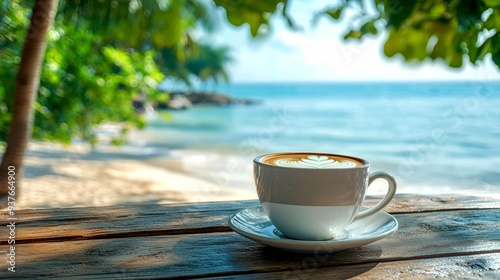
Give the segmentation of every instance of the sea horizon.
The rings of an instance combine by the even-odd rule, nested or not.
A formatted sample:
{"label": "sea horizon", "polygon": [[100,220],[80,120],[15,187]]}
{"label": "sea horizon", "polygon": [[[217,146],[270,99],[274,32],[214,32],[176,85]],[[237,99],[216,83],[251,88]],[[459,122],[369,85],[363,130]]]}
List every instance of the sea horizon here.
{"label": "sea horizon", "polygon": [[285,80],[259,81],[231,81],[219,83],[208,83],[211,85],[238,85],[261,84],[348,84],[371,83],[386,83],[390,84],[407,83],[473,83],[500,83],[500,77],[494,79],[483,78],[479,79],[443,79],[415,80],[410,79],[406,80],[401,79],[397,80],[379,80],[381,79],[373,80],[309,80],[293,80],[289,81]]}

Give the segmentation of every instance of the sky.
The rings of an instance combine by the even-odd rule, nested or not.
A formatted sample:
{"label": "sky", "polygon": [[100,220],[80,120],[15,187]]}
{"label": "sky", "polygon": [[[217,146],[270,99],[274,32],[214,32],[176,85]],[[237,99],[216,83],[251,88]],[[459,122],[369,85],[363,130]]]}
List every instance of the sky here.
{"label": "sky", "polygon": [[240,83],[255,82],[311,82],[332,81],[336,82],[369,81],[401,81],[466,80],[500,80],[500,70],[489,60],[475,66],[466,61],[466,66],[459,69],[452,69],[440,61],[426,61],[420,64],[408,64],[400,57],[386,58],[383,53],[384,34],[361,41],[357,40],[344,41],[342,37],[348,26],[347,21],[336,24],[324,17],[314,28],[310,24],[313,13],[327,6],[333,1],[292,1],[290,13],[295,20],[305,29],[300,32],[290,30],[279,15],[271,23],[271,32],[268,37],[256,40],[251,38],[248,26],[235,27],[228,24],[223,11],[218,11],[221,17],[217,31],[212,36],[211,40],[217,44],[232,47],[231,55],[234,60],[227,68],[232,82]]}

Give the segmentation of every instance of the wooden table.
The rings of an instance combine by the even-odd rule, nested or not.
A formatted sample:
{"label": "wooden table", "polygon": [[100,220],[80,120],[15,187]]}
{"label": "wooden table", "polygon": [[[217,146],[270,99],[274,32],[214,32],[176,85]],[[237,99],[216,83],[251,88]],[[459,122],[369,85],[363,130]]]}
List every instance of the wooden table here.
{"label": "wooden table", "polygon": [[[265,246],[236,234],[227,225],[228,216],[241,208],[258,205],[258,201],[244,201],[200,204],[148,205],[31,210],[15,211],[15,273],[10,272],[5,250],[10,250],[7,239],[9,232],[2,230],[2,256],[0,278],[79,278],[96,279],[119,278],[202,278],[220,277],[230,279],[318,279],[388,279],[471,278],[500,279],[500,201],[491,198],[446,196],[436,197],[399,196],[385,209],[394,215],[399,223],[399,229],[394,235],[365,246],[331,254],[304,254],[288,252]],[[8,214],[4,213],[2,217],[2,228],[6,229]],[[373,199],[368,199],[368,204],[373,203]]]}

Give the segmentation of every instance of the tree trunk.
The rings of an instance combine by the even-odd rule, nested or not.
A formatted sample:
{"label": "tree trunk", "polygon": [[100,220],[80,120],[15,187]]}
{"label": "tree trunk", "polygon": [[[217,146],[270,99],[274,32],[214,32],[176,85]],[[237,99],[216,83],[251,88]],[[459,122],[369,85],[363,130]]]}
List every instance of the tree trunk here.
{"label": "tree trunk", "polygon": [[6,207],[8,201],[14,202],[19,192],[19,187],[23,166],[23,160],[28,142],[31,136],[33,119],[33,104],[37,95],[40,79],[40,70],[46,47],[46,40],[47,32],[53,21],[57,7],[58,0],[36,0],[32,15],[30,21],[30,26],[26,38],[16,81],[14,96],[13,114],[9,129],[9,133],[7,137],[7,146],[0,167],[0,207]]}

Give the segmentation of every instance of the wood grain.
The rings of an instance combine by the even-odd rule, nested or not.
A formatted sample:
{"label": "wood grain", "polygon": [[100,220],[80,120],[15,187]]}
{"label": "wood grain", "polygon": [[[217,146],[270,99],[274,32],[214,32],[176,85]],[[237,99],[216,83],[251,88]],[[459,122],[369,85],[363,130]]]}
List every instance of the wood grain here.
{"label": "wood grain", "polygon": [[[468,256],[490,254],[494,257],[500,253],[500,211],[496,209],[485,209],[481,210],[467,210],[396,214],[400,227],[396,234],[387,238],[365,246],[335,253],[298,254],[267,247],[231,232],[220,232],[201,234],[188,234],[164,236],[149,236],[25,244],[17,245],[18,267],[19,275],[28,278],[39,276],[51,278],[69,278],[73,277],[86,278],[160,278],[229,276],[239,274],[264,273],[285,273],[291,271],[313,268],[326,273],[333,273],[344,266],[359,265],[351,271],[358,273],[364,273],[378,266],[397,261],[402,263],[406,261],[410,264],[423,259]],[[486,269],[496,273],[498,269],[495,262],[490,265],[489,260],[482,262]],[[5,262],[0,262],[0,270],[5,272],[6,266]],[[400,274],[406,273],[404,268]],[[431,266],[430,259],[427,265]]]}
{"label": "wood grain", "polygon": [[423,279],[500,279],[500,253],[494,253],[490,254],[485,254],[451,257],[408,260],[402,261],[379,262],[350,265],[343,265],[334,267],[318,268],[311,266],[303,269],[299,269],[275,272],[239,275],[235,276],[217,277],[217,279],[222,279],[226,280],[233,279],[307,279],[353,279],[368,280],[372,279],[376,280],[383,279],[410,279],[414,280]]}
{"label": "wood grain", "polygon": [[[95,207],[24,210],[16,212],[18,230],[16,234],[16,241],[20,243],[96,239],[120,237],[187,234],[211,232],[228,232],[227,217],[240,209],[259,204],[257,200],[222,202],[195,204],[161,205],[146,205]],[[450,196],[444,197],[410,196],[398,195],[385,210],[391,213],[399,213],[445,211],[461,209],[479,209],[500,208],[500,201],[492,198],[471,196],[467,197]],[[7,223],[5,211],[0,219],[0,226],[5,226]],[[366,204],[373,205],[379,198],[369,197]],[[0,244],[6,244],[6,240],[0,240]]]}

